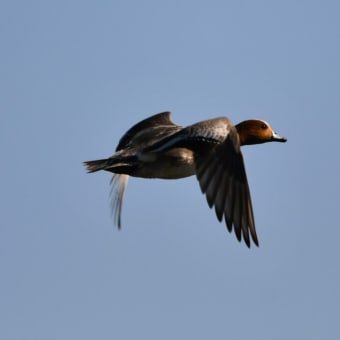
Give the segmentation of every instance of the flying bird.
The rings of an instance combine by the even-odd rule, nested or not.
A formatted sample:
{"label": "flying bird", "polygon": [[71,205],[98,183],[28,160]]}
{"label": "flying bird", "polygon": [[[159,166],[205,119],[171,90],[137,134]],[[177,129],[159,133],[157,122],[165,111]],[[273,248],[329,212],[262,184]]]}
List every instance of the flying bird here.
{"label": "flying bird", "polygon": [[217,217],[220,222],[224,219],[227,228],[230,233],[233,229],[239,242],[243,239],[250,248],[250,236],[257,247],[259,244],[256,232],[251,197],[241,150],[241,146],[269,142],[287,142],[286,138],[282,137],[275,132],[266,121],[257,119],[247,120],[235,125],[226,117],[222,117],[201,121],[183,128],[173,123],[170,118],[171,112],[162,112],[141,121],[129,129],[120,140],[114,154],[110,158],[83,162],[89,173],[104,170],[113,173],[112,182],[112,205],[116,224],[121,228],[122,203],[129,176],[145,178],[176,179],[196,175],[202,192],[206,195],[207,201],[210,208],[214,207]]}

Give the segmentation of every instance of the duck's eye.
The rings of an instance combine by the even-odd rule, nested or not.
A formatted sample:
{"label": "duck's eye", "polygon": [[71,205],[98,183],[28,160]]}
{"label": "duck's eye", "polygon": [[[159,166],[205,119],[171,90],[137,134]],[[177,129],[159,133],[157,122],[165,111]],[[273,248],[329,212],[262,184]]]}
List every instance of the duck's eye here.
{"label": "duck's eye", "polygon": [[266,129],[267,127],[267,126],[264,122],[261,126],[262,129]]}

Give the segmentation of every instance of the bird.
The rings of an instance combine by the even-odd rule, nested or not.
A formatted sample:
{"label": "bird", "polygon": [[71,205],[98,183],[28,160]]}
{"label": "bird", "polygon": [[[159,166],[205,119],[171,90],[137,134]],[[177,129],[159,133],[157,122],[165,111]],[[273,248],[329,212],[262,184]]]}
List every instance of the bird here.
{"label": "bird", "polygon": [[235,126],[228,117],[219,117],[201,121],[185,127],[179,126],[171,121],[171,112],[167,111],[153,115],[139,122],[130,128],[120,139],[113,155],[107,158],[83,162],[88,173],[104,170],[113,173],[111,181],[112,207],[115,224],[121,229],[121,220],[123,200],[129,177],[172,179],[178,179],[195,175],[198,180],[202,193],[206,195],[208,206],[215,209],[216,216],[220,222],[224,221],[229,232],[234,232],[238,241],[244,241],[249,249],[251,245],[251,238],[255,245],[259,246],[256,230],[251,198],[241,146],[273,142],[284,142],[288,140],[276,133],[265,120],[253,119],[243,121]]}

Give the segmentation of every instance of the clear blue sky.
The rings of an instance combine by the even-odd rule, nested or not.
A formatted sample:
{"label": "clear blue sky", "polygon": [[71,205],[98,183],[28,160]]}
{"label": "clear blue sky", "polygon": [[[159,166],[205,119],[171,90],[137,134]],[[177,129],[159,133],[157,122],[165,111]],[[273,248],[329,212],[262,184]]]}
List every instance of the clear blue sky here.
{"label": "clear blue sky", "polygon": [[[339,173],[340,77],[340,2],[334,1],[118,1],[2,1],[0,7],[0,86],[1,216],[0,239],[0,338],[12,340],[81,339],[196,339],[340,339]],[[120,137],[131,125],[147,116],[170,109],[177,124],[184,125],[225,114],[236,123],[247,118],[267,119],[276,131],[288,138],[288,143],[244,147],[244,154],[252,195],[260,247],[248,249],[228,233],[209,208],[195,178],[173,181],[131,179],[123,208],[123,228],[120,233],[113,227],[109,206],[109,173],[86,174],[81,161],[111,156]]]}

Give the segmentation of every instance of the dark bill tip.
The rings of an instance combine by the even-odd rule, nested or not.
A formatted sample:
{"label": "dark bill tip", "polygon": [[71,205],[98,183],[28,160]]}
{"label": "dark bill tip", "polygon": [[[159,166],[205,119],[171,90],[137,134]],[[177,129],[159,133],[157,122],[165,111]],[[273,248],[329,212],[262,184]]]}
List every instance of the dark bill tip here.
{"label": "dark bill tip", "polygon": [[287,142],[287,139],[286,138],[279,135],[275,132],[273,132],[272,140],[274,141],[281,142]]}

